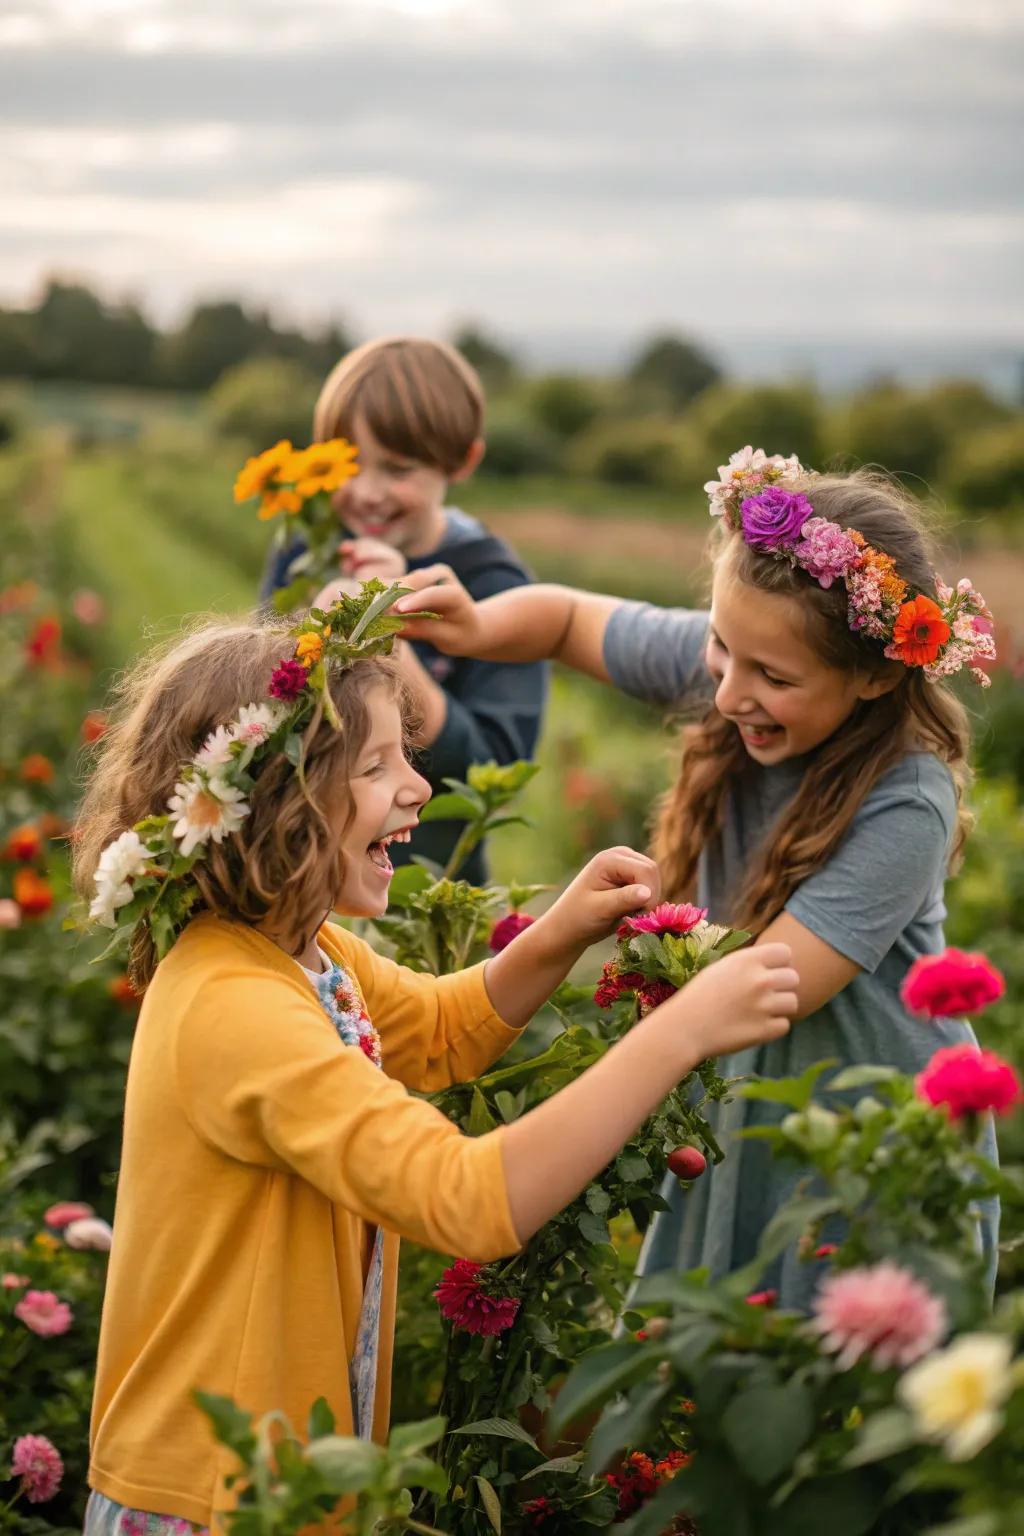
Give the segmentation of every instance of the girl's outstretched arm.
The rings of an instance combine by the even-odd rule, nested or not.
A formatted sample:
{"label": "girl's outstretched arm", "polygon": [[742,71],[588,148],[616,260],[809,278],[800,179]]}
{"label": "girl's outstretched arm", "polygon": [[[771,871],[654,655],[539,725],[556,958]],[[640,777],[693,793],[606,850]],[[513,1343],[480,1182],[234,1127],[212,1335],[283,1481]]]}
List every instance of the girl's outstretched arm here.
{"label": "girl's outstretched arm", "polygon": [[[477,604],[447,566],[435,565],[411,573],[403,580],[416,590],[395,604],[395,612],[407,616],[405,638],[427,640],[443,653],[519,663],[553,658],[602,681],[610,681],[603,654],[605,627],[621,599],[554,585],[531,585],[504,591]],[[416,617],[425,610],[440,615],[435,619]]]}

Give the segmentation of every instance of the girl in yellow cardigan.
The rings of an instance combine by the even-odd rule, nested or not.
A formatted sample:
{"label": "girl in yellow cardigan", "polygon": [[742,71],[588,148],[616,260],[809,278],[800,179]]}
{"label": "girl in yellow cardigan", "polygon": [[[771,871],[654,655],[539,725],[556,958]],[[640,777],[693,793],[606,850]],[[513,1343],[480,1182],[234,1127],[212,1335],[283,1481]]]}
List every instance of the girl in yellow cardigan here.
{"label": "girl in yellow cardigan", "polygon": [[197,1388],[229,1396],[256,1414],[278,1407],[299,1424],[320,1395],[332,1405],[341,1432],[386,1435],[399,1237],[485,1262],[512,1253],[589,1182],[679,1079],[703,1058],[778,1037],[787,1030],[797,982],[784,944],[729,955],[648,1016],[581,1077],[516,1123],[471,1140],[410,1090],[428,1092],[478,1074],[505,1050],[588,945],[610,932],[624,914],[658,899],[658,871],[645,855],[620,847],[597,855],[546,914],[487,963],[440,979],[400,968],[327,919],[332,911],[371,918],[385,911],[391,868],[386,845],[409,834],[430,791],[408,759],[406,705],[380,597],[375,606],[349,598],[298,633],[270,624],[212,625],[137,668],[89,789],[79,823],[76,873],[95,920],[130,936],[132,979],[145,992],[129,1069],[115,1231],[102,1323],[92,1425],[88,1532],[130,1536],[205,1525],[234,1502],[223,1481],[233,1459],[214,1442],[191,1394]]}

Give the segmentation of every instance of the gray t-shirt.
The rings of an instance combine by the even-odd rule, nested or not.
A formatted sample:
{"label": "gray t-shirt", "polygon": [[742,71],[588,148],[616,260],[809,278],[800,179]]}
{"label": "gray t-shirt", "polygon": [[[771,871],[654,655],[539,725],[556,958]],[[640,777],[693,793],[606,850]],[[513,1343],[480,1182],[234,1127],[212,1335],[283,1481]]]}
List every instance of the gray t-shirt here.
{"label": "gray t-shirt", "polygon": [[[923,1021],[909,1015],[899,997],[900,984],[914,959],[943,949],[944,882],[957,816],[956,794],[949,768],[931,752],[908,752],[869,792],[832,857],[793,892],[784,910],[862,969],[824,1008],[796,1024],[786,1038],[726,1059],[725,1075],[754,1072],[770,1077],[797,1075],[814,1062],[833,1056],[840,1065],[883,1063],[914,1075],[939,1047],[975,1039],[968,1024],[958,1019]],[[683,1197],[674,1179],[664,1192],[674,1208],[658,1217],[642,1252],[640,1272],[708,1264],[717,1276],[752,1259],[760,1231],[793,1186],[794,1176],[768,1158],[762,1143],[736,1142],[724,1162]],[[610,616],[603,654],[611,680],[623,691],[644,700],[685,709],[708,705],[713,689],[704,659],[708,614],[625,602]],[[796,758],[767,768],[754,764],[730,789],[720,838],[700,855],[697,898],[713,920],[729,921],[731,900],[753,856],[799,786],[806,762]],[[805,1306],[818,1276],[793,1255],[786,1258],[765,1281],[780,1288],[784,1305]],[[720,1128],[727,1136],[744,1126],[781,1118],[778,1109],[739,1100],[721,1109]],[[994,1247],[995,1227],[989,1220],[984,1241]],[[994,1136],[984,1150],[994,1157]]]}

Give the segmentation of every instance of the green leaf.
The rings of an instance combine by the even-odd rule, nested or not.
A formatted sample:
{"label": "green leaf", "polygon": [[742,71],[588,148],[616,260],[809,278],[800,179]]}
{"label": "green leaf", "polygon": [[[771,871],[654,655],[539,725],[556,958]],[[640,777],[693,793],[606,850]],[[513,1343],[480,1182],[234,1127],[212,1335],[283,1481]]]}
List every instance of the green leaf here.
{"label": "green leaf", "polygon": [[399,1426],[392,1430],[389,1440],[389,1448],[395,1452],[409,1454],[421,1451],[437,1442],[443,1434],[446,1420],[441,1416],[435,1416],[427,1419]]}
{"label": "green leaf", "polygon": [[609,1209],[611,1205],[611,1197],[599,1184],[590,1184],[585,1193],[585,1201],[589,1210],[598,1216],[604,1215]]}
{"label": "green leaf", "polygon": [[308,1422],[307,1439],[312,1441],[321,1437],[331,1435],[335,1428],[335,1418],[325,1398],[320,1397],[314,1403],[310,1411]]}
{"label": "green leaf", "polygon": [[753,1387],[734,1398],[723,1414],[721,1424],[723,1434],[738,1463],[755,1483],[763,1486],[772,1482],[790,1469],[797,1454],[810,1437],[814,1427],[813,1402],[810,1392],[802,1386],[790,1384],[782,1387]]}
{"label": "green leaf", "polygon": [[851,1473],[817,1479],[800,1486],[791,1498],[759,1524],[757,1536],[848,1536],[866,1536],[875,1530],[881,1499],[864,1475]]}
{"label": "green leaf", "polygon": [[833,1057],[811,1065],[797,1078],[761,1079],[743,1086],[738,1091],[740,1096],[752,1100],[780,1103],[797,1110],[804,1110],[810,1102],[818,1079],[824,1072],[837,1064]]}
{"label": "green leaf", "polygon": [[388,897],[389,905],[404,906],[410,896],[424,890],[434,883],[433,878],[429,872],[415,863],[397,867],[391,880]]}
{"label": "green leaf", "polygon": [[497,1123],[489,1108],[478,1086],[474,1085],[472,1092],[470,1110],[466,1125],[467,1134],[471,1136],[478,1136],[484,1134],[495,1127]]}
{"label": "green leaf", "polygon": [[500,1536],[502,1527],[500,1502],[492,1485],[483,1475],[477,1474],[474,1479],[478,1486],[485,1511],[493,1529]]}
{"label": "green leaf", "polygon": [[420,809],[420,822],[426,822],[444,819],[475,821],[482,815],[482,808],[463,795],[452,793],[445,793],[433,797]]}
{"label": "green leaf", "polygon": [[464,1425],[450,1431],[450,1435],[488,1435],[515,1440],[530,1446],[540,1454],[539,1447],[534,1439],[521,1425],[514,1421],[500,1418],[489,1418]]}
{"label": "green leaf", "polygon": [[[763,1269],[800,1238],[808,1227],[841,1209],[840,1200],[834,1196],[798,1197],[790,1200],[776,1212],[763,1231],[757,1252],[756,1264]],[[723,1288],[729,1288],[729,1282],[725,1281]]]}
{"label": "green leaf", "polygon": [[644,1391],[639,1391],[606,1407],[590,1438],[588,1445],[585,1469],[588,1475],[596,1475],[619,1453],[631,1446],[644,1445],[669,1390],[666,1384],[658,1383]]}
{"label": "green leaf", "polygon": [[583,1462],[583,1452],[570,1456],[556,1457],[529,1470],[520,1478],[520,1482],[524,1482],[543,1474],[554,1474],[571,1473],[580,1474]]}
{"label": "green leaf", "polygon": [[521,1095],[514,1095],[506,1090],[499,1090],[494,1097],[495,1105],[506,1124],[510,1123],[518,1117],[522,1109],[522,1100]]}
{"label": "green leaf", "polygon": [[899,1075],[896,1069],[888,1066],[866,1064],[848,1067],[829,1080],[827,1085],[828,1091],[844,1092],[857,1090],[889,1081]]}
{"label": "green leaf", "polygon": [[253,1416],[238,1408],[231,1398],[196,1390],[194,1394],[195,1401],[210,1420],[215,1438],[232,1450],[244,1461],[248,1460],[256,1449],[257,1439],[252,1427]]}
{"label": "green leaf", "polygon": [[892,1408],[878,1413],[865,1421],[855,1446],[844,1459],[843,1465],[848,1468],[860,1467],[896,1455],[917,1442],[911,1417],[900,1409]]}
{"label": "green leaf", "polygon": [[619,1340],[591,1351],[578,1362],[556,1398],[551,1411],[552,1429],[557,1433],[574,1421],[586,1415],[618,1391],[623,1389],[650,1370],[657,1357],[650,1348],[629,1340]]}
{"label": "green leaf", "polygon": [[382,1447],[353,1436],[328,1435],[311,1443],[306,1447],[304,1460],[319,1472],[329,1490],[338,1494],[358,1491],[372,1485],[381,1474],[386,1463],[386,1453]]}
{"label": "green leaf", "polygon": [[585,1210],[578,1216],[576,1224],[579,1232],[586,1242],[592,1244],[608,1244],[610,1240],[608,1226],[606,1221],[589,1210]]}

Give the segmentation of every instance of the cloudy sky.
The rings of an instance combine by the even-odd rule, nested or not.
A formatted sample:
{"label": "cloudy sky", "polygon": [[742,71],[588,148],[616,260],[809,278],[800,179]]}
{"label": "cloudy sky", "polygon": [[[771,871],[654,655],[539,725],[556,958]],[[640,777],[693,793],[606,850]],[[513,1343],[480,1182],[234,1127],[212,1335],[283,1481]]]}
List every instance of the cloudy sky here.
{"label": "cloudy sky", "polygon": [[405,328],[439,331],[470,315],[529,348],[599,353],[661,322],[750,347],[821,338],[1024,348],[1024,206],[1021,199],[1024,8],[1011,0],[445,0],[0,0],[0,118],[3,124],[0,302],[26,302],[46,270],[83,275],[111,294],[134,293],[161,319],[173,319],[194,296],[248,295],[297,320],[339,314],[360,333]]}

